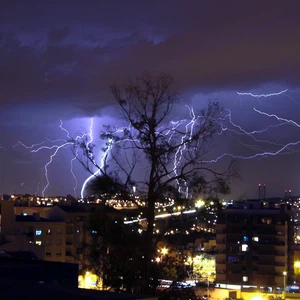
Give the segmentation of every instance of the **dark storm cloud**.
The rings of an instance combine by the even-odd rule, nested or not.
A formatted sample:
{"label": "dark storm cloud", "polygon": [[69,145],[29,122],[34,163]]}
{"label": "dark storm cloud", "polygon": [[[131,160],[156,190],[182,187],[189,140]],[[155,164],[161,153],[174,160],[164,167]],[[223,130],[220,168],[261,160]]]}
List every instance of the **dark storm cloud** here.
{"label": "dark storm cloud", "polygon": [[63,27],[65,28],[57,29],[53,29],[49,31],[48,36],[49,42],[61,42],[68,34],[70,29],[67,27]]}
{"label": "dark storm cloud", "polygon": [[[248,116],[255,100],[238,97],[234,91],[254,90],[258,93],[265,93],[276,82],[276,90],[289,88],[288,97],[284,95],[280,99],[262,99],[271,113],[282,113],[289,118],[292,109],[295,114],[299,108],[299,95],[292,90],[299,91],[300,61],[299,15],[300,1],[242,1],[238,0],[182,1],[129,1],[29,0],[1,0],[0,8],[0,135],[5,137],[0,146],[10,149],[18,140],[30,143],[38,143],[47,137],[56,138],[60,118],[65,120],[101,114],[101,109],[114,103],[109,91],[109,85],[115,82],[119,83],[144,71],[156,72],[167,71],[173,75],[182,94],[183,102],[190,101],[196,105],[206,102],[208,97],[217,98],[227,107],[235,109],[234,118],[251,130],[255,124],[259,130],[265,121],[258,122]],[[15,174],[19,171],[16,167],[9,165],[9,161],[28,161],[21,154],[0,150],[5,168]],[[0,184],[9,186],[16,181],[0,177]],[[77,119],[73,127],[81,126]],[[259,168],[260,161],[252,164]],[[287,103],[293,105],[293,110]]]}
{"label": "dark storm cloud", "polygon": [[[298,15],[299,1],[266,1],[258,3],[242,1],[187,1],[169,1],[145,3],[138,1],[91,1],[87,4],[81,1],[1,1],[6,2],[0,14],[1,25],[0,74],[1,104],[13,104],[20,101],[44,101],[50,98],[60,102],[76,96],[77,102],[71,104],[81,106],[90,95],[101,96],[112,82],[135,75],[145,70],[156,71],[165,70],[173,74],[182,89],[194,88],[198,90],[249,87],[256,84],[271,81],[278,81],[293,85],[297,84],[300,73],[300,41],[299,37],[300,19]],[[110,101],[107,97],[103,97],[102,102]]]}

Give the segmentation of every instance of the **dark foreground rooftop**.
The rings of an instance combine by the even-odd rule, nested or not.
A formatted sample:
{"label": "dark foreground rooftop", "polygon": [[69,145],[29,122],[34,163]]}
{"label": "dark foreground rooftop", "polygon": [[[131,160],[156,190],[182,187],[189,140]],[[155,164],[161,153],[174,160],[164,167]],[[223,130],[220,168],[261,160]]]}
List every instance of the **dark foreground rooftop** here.
{"label": "dark foreground rooftop", "polygon": [[88,290],[76,288],[65,288],[51,285],[39,284],[26,284],[22,285],[18,284],[13,285],[7,284],[0,282],[0,296],[1,300],[12,299],[12,300],[16,299],[20,300],[24,299],[37,300],[69,299],[76,300],[88,300],[99,299],[103,300],[114,299],[142,299],[144,297],[127,294],[108,292],[102,291]]}

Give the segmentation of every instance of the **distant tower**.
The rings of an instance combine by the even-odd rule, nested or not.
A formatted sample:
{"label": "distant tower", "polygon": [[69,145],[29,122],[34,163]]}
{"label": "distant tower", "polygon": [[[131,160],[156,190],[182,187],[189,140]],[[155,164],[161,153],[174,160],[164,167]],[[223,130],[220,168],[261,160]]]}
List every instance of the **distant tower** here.
{"label": "distant tower", "polygon": [[261,200],[266,198],[266,184],[258,184],[258,199]]}

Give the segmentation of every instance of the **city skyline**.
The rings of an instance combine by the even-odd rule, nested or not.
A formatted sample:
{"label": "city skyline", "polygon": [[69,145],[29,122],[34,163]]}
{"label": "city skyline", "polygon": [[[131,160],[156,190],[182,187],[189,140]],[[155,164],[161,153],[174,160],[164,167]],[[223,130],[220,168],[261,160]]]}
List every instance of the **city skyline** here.
{"label": "city skyline", "polygon": [[[293,195],[300,194],[300,176],[297,163],[299,159],[300,63],[298,54],[300,47],[297,30],[300,26],[298,17],[299,1],[289,1],[287,5],[279,1],[265,2],[259,5],[234,1],[223,3],[213,0],[209,3],[191,2],[190,6],[175,0],[170,11],[170,2],[145,4],[133,0],[126,4],[116,1],[105,3],[93,2],[90,6],[66,1],[62,4],[34,1],[19,3],[17,8],[7,0],[5,9],[1,9],[0,44],[0,101],[1,105],[0,118],[1,125],[0,158],[1,168],[0,193],[39,193],[46,187],[45,168],[55,148],[32,154],[19,143],[29,146],[56,139],[68,140],[68,134],[60,126],[69,131],[72,136],[89,132],[92,118],[95,142],[103,124],[119,124],[109,86],[113,83],[122,83],[129,78],[134,78],[146,70],[154,73],[165,71],[172,75],[181,94],[180,103],[175,109],[176,114],[188,115],[186,105],[196,110],[203,107],[209,99],[218,101],[231,112],[231,121],[242,129],[233,128],[239,133],[226,133],[224,141],[213,159],[225,153],[238,157],[241,179],[233,183],[231,198],[238,198],[242,193],[250,198],[257,197],[257,184],[267,184],[267,196],[282,196],[287,188]],[[76,179],[72,174],[70,164],[73,157],[70,149],[63,149],[49,167],[49,184],[45,196],[73,194],[77,182],[77,197],[85,179],[89,176],[78,163],[74,162],[73,169]],[[249,133],[255,131],[256,141],[243,131]]]}

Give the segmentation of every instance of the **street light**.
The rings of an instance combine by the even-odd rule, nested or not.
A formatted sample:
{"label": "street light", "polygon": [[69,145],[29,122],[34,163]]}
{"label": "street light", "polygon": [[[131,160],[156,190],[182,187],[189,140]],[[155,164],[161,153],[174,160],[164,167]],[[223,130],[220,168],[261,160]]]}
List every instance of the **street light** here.
{"label": "street light", "polygon": [[284,284],[283,291],[283,299],[287,299],[285,298],[286,294],[286,277],[287,273],[285,270],[283,273],[283,286]]}
{"label": "street light", "polygon": [[168,249],[165,247],[161,249],[161,251],[162,255],[166,255],[168,253]]}

